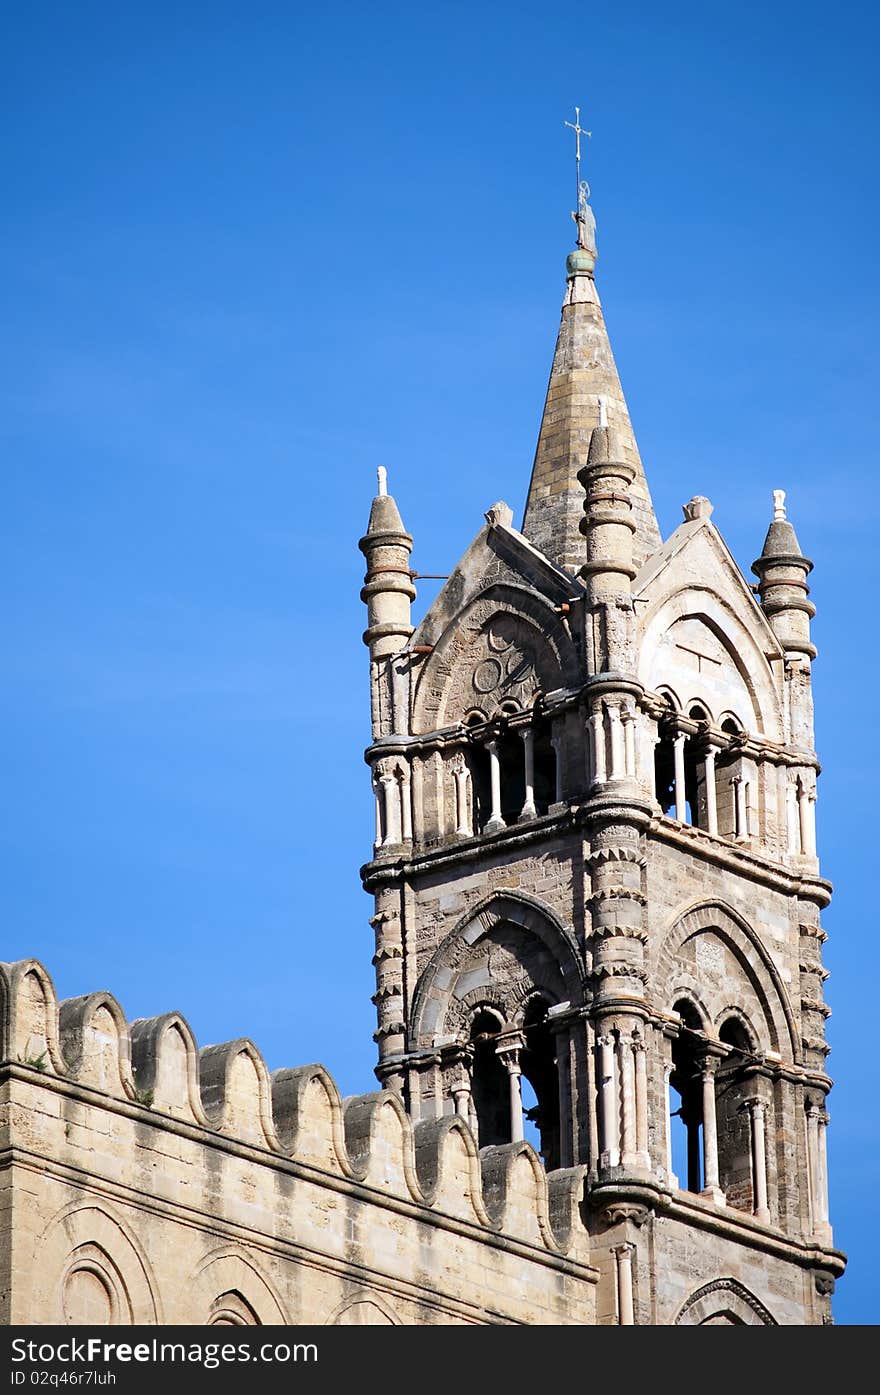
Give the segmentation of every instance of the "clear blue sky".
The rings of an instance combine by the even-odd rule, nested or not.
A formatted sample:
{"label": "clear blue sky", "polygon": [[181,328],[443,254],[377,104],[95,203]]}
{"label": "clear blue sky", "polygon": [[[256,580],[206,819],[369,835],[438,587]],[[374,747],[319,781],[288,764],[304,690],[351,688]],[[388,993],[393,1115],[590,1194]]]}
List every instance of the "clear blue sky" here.
{"label": "clear blue sky", "polygon": [[4,637],[4,957],[41,956],[64,996],[109,987],[131,1018],[180,1007],[203,1044],[249,1034],[273,1067],[322,1059],[347,1093],[373,1088],[371,929],[356,869],[371,853],[372,798],[361,754],[370,732],[360,553],[377,463],[386,463],[422,571],[448,571],[499,496],[521,511],[558,320],[574,184],[566,119],[577,101],[594,135],[586,156],[599,232],[601,294],[664,535],[692,493],[709,494],[721,529],[745,569],[761,547],[773,487],[782,486],[814,575],[822,869],[837,883],[829,929],[832,1219],[851,1264],[834,1302],[838,1322],[876,1322],[877,1174],[875,840],[878,496],[876,8],[860,4],[487,4],[81,3],[7,8],[2,122],[6,328],[2,366]]}

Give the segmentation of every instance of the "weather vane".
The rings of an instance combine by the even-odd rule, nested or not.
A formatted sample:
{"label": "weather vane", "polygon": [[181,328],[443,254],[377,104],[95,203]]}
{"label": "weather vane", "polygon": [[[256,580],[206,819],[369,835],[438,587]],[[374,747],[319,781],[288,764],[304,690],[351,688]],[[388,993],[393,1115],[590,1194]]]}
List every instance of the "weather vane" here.
{"label": "weather vane", "polygon": [[571,215],[577,226],[577,244],[579,248],[595,252],[595,220],[588,203],[590,189],[587,181],[581,179],[580,169],[581,153],[581,135],[591,138],[593,133],[580,125],[580,108],[575,106],[575,123],[565,121],[564,125],[575,132],[576,180],[576,209]]}

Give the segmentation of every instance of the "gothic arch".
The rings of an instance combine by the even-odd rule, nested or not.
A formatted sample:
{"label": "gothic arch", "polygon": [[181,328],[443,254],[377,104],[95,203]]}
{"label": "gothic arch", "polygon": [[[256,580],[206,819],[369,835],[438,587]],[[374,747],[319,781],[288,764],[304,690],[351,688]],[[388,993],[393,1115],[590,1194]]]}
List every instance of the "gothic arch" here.
{"label": "gothic arch", "polygon": [[727,1323],[735,1325],[778,1325],[766,1307],[754,1295],[734,1278],[719,1278],[699,1288],[687,1299],[678,1312],[673,1325],[694,1326],[715,1323]]}
{"label": "gothic arch", "polygon": [[[639,676],[650,688],[669,687],[675,676],[671,671],[652,672],[662,640],[677,623],[690,620],[699,622],[716,638],[725,652],[747,695],[750,711],[738,715],[747,728],[776,740],[783,737],[781,709],[775,680],[767,658],[766,643],[762,645],[753,626],[747,623],[728,599],[709,586],[692,585],[672,592],[665,592],[652,601],[640,622],[641,636],[639,662]],[[778,646],[778,642],[768,628],[768,642]],[[754,620],[760,625],[762,617],[756,613]],[[702,696],[693,700],[705,702],[706,698]]]}
{"label": "gothic arch", "polygon": [[[164,1322],[156,1279],[142,1246],[128,1226],[106,1206],[73,1202],[66,1206],[49,1221],[36,1241],[30,1271],[32,1284],[39,1281],[40,1291],[50,1295],[51,1312],[38,1319],[39,1305],[30,1298],[25,1307],[35,1320],[65,1324],[82,1321],[87,1323],[104,1322],[160,1326]],[[102,1285],[106,1293],[107,1317],[77,1316],[81,1301],[94,1309],[94,1301],[103,1302],[97,1286]]]}
{"label": "gothic arch", "polygon": [[374,1292],[367,1290],[363,1290],[348,1297],[337,1307],[327,1320],[325,1325],[400,1325],[400,1320],[389,1305]]}
{"label": "gothic arch", "polygon": [[[193,1273],[189,1286],[192,1320],[196,1325],[216,1320],[221,1313],[232,1323],[237,1308],[241,1319],[247,1317],[248,1309],[253,1316],[250,1323],[236,1322],[232,1325],[288,1325],[288,1319],[276,1290],[250,1257],[246,1259],[235,1246],[221,1246],[205,1254]],[[238,1299],[234,1306],[232,1298]]]}
{"label": "gothic arch", "polygon": [[[697,903],[678,915],[667,933],[658,955],[656,982],[668,1007],[674,995],[692,997],[702,992],[706,1019],[717,1030],[727,1016],[737,1012],[751,1028],[759,1050],[768,1048],[789,1053],[791,1061],[798,1061],[800,1052],[799,1038],[788,996],[778,970],[751,926],[731,907],[716,899]],[[752,996],[749,1002],[732,1002],[728,991],[713,1009],[703,982],[684,973],[679,955],[685,945],[701,936],[713,936],[733,955],[748,983]],[[761,1009],[764,1032],[754,1018],[755,1006]]]}
{"label": "gothic arch", "polygon": [[[443,1027],[452,998],[468,1013],[484,1002],[511,1019],[535,989],[539,989],[554,1003],[566,1000],[578,1005],[583,1001],[584,979],[577,947],[571,932],[565,928],[552,911],[537,900],[519,892],[496,892],[468,910],[437,948],[420,978],[414,998],[412,1020],[412,1042],[430,1042]],[[498,984],[491,981],[491,973],[474,974],[474,983],[466,987],[468,964],[482,941],[486,943],[488,964],[491,953],[490,937],[507,927],[515,932],[523,951],[531,957],[533,973],[536,968],[544,980],[533,977],[510,985],[503,999]],[[460,992],[452,994],[457,983]]]}
{"label": "gothic arch", "polygon": [[[529,707],[538,691],[551,691],[577,682],[577,659],[574,646],[564,624],[549,602],[528,589],[509,584],[495,584],[476,595],[446,626],[417,678],[413,706],[413,731],[417,733],[434,730],[461,720],[476,704],[482,712],[487,704],[495,709],[508,693],[505,685],[511,675],[505,676],[506,654],[517,655],[530,670],[524,682],[514,686],[524,694],[518,706]],[[505,627],[504,650],[483,653],[484,638],[491,649],[490,625],[498,621]],[[470,677],[477,680],[475,685],[467,686]]]}

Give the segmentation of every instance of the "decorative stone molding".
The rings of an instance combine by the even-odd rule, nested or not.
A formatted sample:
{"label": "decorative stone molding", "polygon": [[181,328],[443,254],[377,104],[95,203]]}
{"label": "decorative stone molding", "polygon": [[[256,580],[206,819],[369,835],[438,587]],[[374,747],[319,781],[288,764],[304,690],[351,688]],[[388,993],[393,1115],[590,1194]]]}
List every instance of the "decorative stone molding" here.
{"label": "decorative stone molding", "polygon": [[593,865],[615,861],[632,863],[643,869],[647,866],[647,858],[633,847],[611,845],[595,848],[584,855],[584,865],[592,868]]}
{"label": "decorative stone molding", "polygon": [[600,887],[585,898],[585,904],[596,904],[606,901],[621,899],[633,901],[642,906],[647,905],[647,899],[641,891],[633,888],[622,886]]}
{"label": "decorative stone molding", "polygon": [[625,925],[615,925],[608,924],[595,926],[588,933],[588,939],[599,941],[617,938],[637,940],[643,944],[649,944],[649,933],[640,927]]}
{"label": "decorative stone molding", "polygon": [[629,1202],[618,1201],[606,1206],[603,1211],[603,1217],[608,1226],[623,1222],[630,1222],[638,1228],[642,1227],[645,1222],[652,1213],[649,1207]]}
{"label": "decorative stone molding", "polygon": [[778,1325],[770,1312],[745,1286],[731,1278],[720,1278],[699,1289],[687,1299],[674,1320],[674,1325],[697,1326],[707,1322],[712,1318],[730,1316],[735,1322],[746,1325]]}

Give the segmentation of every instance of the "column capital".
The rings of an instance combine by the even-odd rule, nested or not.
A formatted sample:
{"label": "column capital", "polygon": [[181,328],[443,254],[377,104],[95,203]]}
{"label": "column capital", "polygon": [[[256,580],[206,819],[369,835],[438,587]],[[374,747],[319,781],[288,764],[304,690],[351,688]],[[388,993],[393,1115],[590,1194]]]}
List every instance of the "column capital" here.
{"label": "column capital", "polygon": [[497,1040],[495,1049],[496,1053],[510,1074],[521,1074],[519,1059],[520,1053],[525,1048],[525,1040],[523,1034],[518,1031],[511,1031],[500,1034]]}
{"label": "column capital", "polygon": [[611,1247],[611,1251],[620,1260],[635,1252],[637,1247],[634,1243],[627,1241]]}

